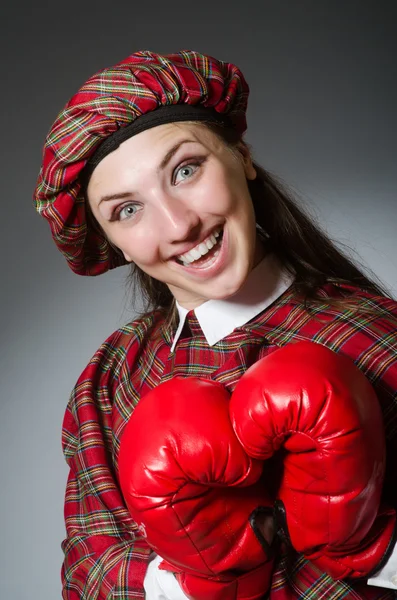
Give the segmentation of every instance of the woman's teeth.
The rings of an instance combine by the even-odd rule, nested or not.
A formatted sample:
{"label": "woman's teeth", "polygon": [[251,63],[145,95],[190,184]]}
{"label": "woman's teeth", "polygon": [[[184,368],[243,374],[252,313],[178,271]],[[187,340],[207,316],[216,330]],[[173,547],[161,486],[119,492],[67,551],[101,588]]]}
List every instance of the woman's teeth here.
{"label": "woman's teeth", "polygon": [[221,230],[217,230],[207,238],[204,241],[188,252],[178,256],[178,260],[181,261],[184,266],[186,266],[201,258],[201,257],[205,255],[218,243]]}

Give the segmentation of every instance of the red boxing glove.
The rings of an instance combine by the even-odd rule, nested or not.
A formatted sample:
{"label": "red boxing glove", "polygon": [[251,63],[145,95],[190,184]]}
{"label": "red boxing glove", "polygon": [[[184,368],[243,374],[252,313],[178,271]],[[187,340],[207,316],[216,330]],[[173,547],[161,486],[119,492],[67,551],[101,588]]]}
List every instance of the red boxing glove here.
{"label": "red boxing glove", "polygon": [[379,510],[385,466],[385,445],[382,416],[375,392],[363,373],[349,359],[315,343],[301,342],[285,346],[259,361],[246,372],[237,385],[230,402],[231,418],[238,438],[249,455],[264,460],[270,458],[280,447],[285,448],[284,470],[278,496],[284,505],[287,530],[292,546],[334,578],[360,577],[367,576],[382,565],[394,546],[395,510]]}
{"label": "red boxing glove", "polygon": [[271,552],[266,543],[260,544],[249,522],[252,513],[261,505],[271,515],[273,502],[267,498],[262,485],[257,483],[261,475],[263,463],[247,456],[234,434],[229,415],[229,394],[221,385],[211,381],[176,378],[159,386],[147,394],[136,407],[122,435],[118,464],[121,488],[130,513],[145,534],[149,545],[165,560],[166,567],[175,572],[185,594],[196,600],[262,599],[270,584],[272,567]]}

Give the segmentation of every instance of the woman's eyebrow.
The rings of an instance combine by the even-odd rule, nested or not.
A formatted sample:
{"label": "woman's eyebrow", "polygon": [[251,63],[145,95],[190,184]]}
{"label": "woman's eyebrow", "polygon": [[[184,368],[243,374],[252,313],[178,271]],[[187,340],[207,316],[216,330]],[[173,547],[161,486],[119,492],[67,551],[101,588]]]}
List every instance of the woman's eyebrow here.
{"label": "woman's eyebrow", "polygon": [[[172,158],[183,144],[190,143],[200,143],[196,140],[189,139],[185,139],[179,141],[173,146],[169,149],[157,168],[157,172],[158,171],[164,170]],[[99,201],[98,206],[104,201],[109,201],[119,199],[123,199],[132,196],[132,192],[121,192],[123,193],[118,193],[107,195],[102,196]]]}
{"label": "woman's eyebrow", "polygon": [[117,193],[113,194],[105,195],[101,197],[98,203],[98,207],[103,201],[109,201],[119,199],[123,199],[129,197],[131,197],[132,194],[129,192],[123,192],[121,193]]}
{"label": "woman's eyebrow", "polygon": [[176,153],[181,146],[186,143],[198,143],[197,140],[187,139],[185,139],[178,142],[173,146],[168,151],[165,156],[162,160],[157,170],[159,171],[164,170],[167,165],[171,159]]}

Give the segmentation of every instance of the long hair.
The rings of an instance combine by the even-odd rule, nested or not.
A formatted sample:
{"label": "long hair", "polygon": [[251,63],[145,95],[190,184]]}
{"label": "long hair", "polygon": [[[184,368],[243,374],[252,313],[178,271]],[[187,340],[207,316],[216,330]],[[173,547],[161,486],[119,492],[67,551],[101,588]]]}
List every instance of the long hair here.
{"label": "long hair", "polygon": [[[266,251],[274,253],[286,270],[294,276],[294,290],[307,308],[311,304],[324,304],[324,297],[318,295],[318,288],[324,284],[327,279],[333,279],[346,284],[350,284],[370,293],[391,298],[390,294],[381,284],[370,278],[343,252],[336,245],[314,220],[298,203],[291,193],[272,175],[253,160],[257,175],[256,179],[248,182],[249,189],[253,203],[258,231],[265,241]],[[136,284],[141,291],[144,304],[143,315],[158,309],[162,311],[172,325],[175,318],[175,305],[174,298],[166,284],[154,279],[132,263],[128,281],[136,290]],[[233,151],[241,139],[234,130],[226,129],[212,123],[204,123],[214,133]],[[355,308],[355,298],[341,299],[327,302],[342,307]]]}

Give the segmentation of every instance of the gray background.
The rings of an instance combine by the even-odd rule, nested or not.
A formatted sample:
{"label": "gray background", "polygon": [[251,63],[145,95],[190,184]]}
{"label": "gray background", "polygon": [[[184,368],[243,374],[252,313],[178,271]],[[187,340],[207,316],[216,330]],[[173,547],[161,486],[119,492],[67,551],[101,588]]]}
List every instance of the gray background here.
{"label": "gray background", "polygon": [[131,299],[124,286],[124,268],[98,278],[85,279],[71,273],[50,239],[48,225],[33,212],[31,197],[39,167],[44,136],[61,108],[88,76],[142,48],[167,53],[182,49],[195,49],[239,64],[251,87],[248,140],[253,146],[256,159],[291,184],[334,238],[356,250],[363,261],[397,296],[396,105],[396,2],[358,0],[225,2],[170,2],[166,3],[70,2],[3,3],[0,18],[2,24],[1,111],[2,150],[1,289],[1,418],[0,423],[1,507],[0,599],[60,598],[59,570],[62,558],[60,544],[63,537],[63,496],[67,473],[60,447],[61,422],[70,390],[93,352],[116,327],[132,318]]}

